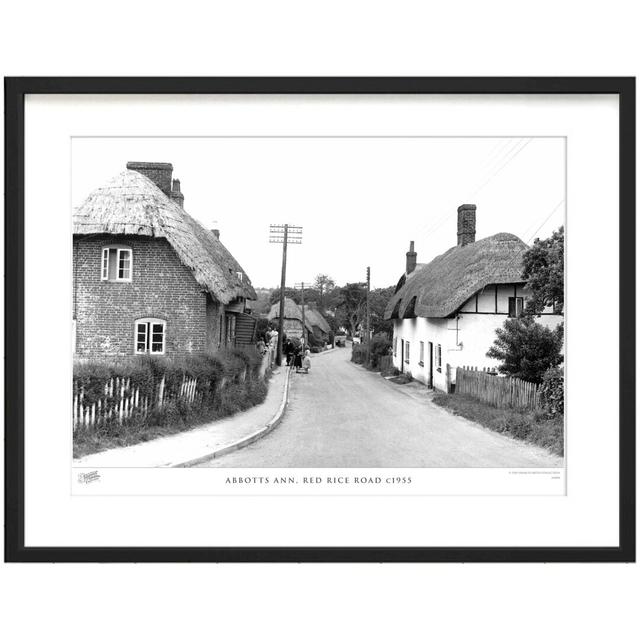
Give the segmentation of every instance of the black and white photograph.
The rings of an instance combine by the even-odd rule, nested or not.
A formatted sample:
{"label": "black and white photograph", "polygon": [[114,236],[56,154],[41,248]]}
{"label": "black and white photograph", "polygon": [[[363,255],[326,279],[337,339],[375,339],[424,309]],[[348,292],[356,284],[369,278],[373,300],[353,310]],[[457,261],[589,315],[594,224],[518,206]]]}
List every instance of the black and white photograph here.
{"label": "black and white photograph", "polygon": [[181,138],[78,137],[72,140],[73,268],[73,466],[79,485],[96,479],[85,471],[111,467],[284,468],[310,469],[441,468],[564,469],[564,385],[565,376],[564,257],[566,186],[566,141],[564,137],[418,137],[403,136],[229,137]]}
{"label": "black and white photograph", "polygon": [[[24,181],[24,198],[11,205],[24,215],[25,252],[8,263],[24,266],[24,317],[19,298],[10,298],[8,334],[24,340],[25,386],[8,393],[10,412],[24,396],[24,431],[8,432],[11,474],[24,482],[24,529],[12,531],[30,555],[77,558],[76,549],[104,548],[110,558],[322,561],[545,559],[628,557],[629,514],[630,432],[630,349],[630,296],[622,296],[633,258],[628,139],[620,133],[629,120],[624,80],[509,80],[384,82],[378,79],[321,80],[135,80],[60,80],[54,96],[49,81],[14,81],[26,87],[23,156],[18,135],[14,185]],[[612,313],[601,317],[586,312],[602,292]],[[549,95],[562,89],[579,95]],[[43,285],[46,272],[58,277]]]}
{"label": "black and white photograph", "polygon": [[24,0],[3,5],[4,191],[4,551],[0,589],[3,636],[11,639],[218,638],[222,640],[432,639],[553,640],[631,637],[638,626],[637,501],[637,18],[630,2],[589,3],[403,2],[173,2],[47,3]]}

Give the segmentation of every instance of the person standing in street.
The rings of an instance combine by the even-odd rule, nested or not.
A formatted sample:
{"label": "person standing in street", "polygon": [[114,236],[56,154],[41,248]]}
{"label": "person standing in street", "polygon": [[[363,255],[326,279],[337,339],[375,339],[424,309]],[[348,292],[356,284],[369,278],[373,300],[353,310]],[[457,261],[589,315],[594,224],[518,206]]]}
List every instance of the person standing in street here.
{"label": "person standing in street", "polygon": [[304,373],[309,373],[310,368],[311,364],[310,355],[310,351],[308,348],[305,352],[304,357],[302,361],[302,366]]}
{"label": "person standing in street", "polygon": [[290,339],[288,339],[285,344],[284,351],[286,358],[286,362],[287,366],[291,366],[294,355],[294,345]]}

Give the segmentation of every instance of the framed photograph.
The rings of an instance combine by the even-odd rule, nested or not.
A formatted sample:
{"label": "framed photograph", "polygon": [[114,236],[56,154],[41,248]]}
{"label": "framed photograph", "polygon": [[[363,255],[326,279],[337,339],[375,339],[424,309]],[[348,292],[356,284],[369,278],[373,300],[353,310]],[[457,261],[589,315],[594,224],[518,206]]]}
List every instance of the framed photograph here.
{"label": "framed photograph", "polygon": [[5,78],[6,365],[5,374],[6,560],[16,562],[634,562],[635,553],[635,78]]}

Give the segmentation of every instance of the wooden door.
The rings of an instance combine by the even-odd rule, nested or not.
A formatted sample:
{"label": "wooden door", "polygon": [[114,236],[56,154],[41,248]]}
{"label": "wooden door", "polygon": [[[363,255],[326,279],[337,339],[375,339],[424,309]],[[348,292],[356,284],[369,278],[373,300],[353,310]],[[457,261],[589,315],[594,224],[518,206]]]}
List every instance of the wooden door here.
{"label": "wooden door", "polygon": [[405,350],[405,343],[404,339],[401,339],[401,360],[400,365],[401,363],[400,370],[403,374],[404,372]]}

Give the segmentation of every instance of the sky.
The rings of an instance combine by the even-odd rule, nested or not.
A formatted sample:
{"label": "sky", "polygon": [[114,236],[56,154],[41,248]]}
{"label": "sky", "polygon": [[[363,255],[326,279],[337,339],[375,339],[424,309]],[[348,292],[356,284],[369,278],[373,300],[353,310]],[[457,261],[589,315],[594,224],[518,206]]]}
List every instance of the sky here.
{"label": "sky", "polygon": [[546,238],[565,221],[565,139],[561,137],[539,138],[323,137],[266,137],[110,138],[74,138],[72,142],[72,206],[79,206],[91,191],[125,169],[127,161],[171,162],[174,178],[180,178],[185,210],[209,229],[219,228],[221,240],[241,264],[255,287],[278,287],[280,282],[282,245],[269,243],[269,224],[288,223],[303,226],[302,244],[287,247],[287,286],[312,281],[321,273],[330,275],[338,284],[365,281],[367,265],[371,268],[371,288],[395,285],[404,270],[409,241],[414,240],[419,262],[427,262],[457,243],[457,207],[464,203],[477,204],[476,240],[500,232],[513,233],[530,245],[535,237]]}

